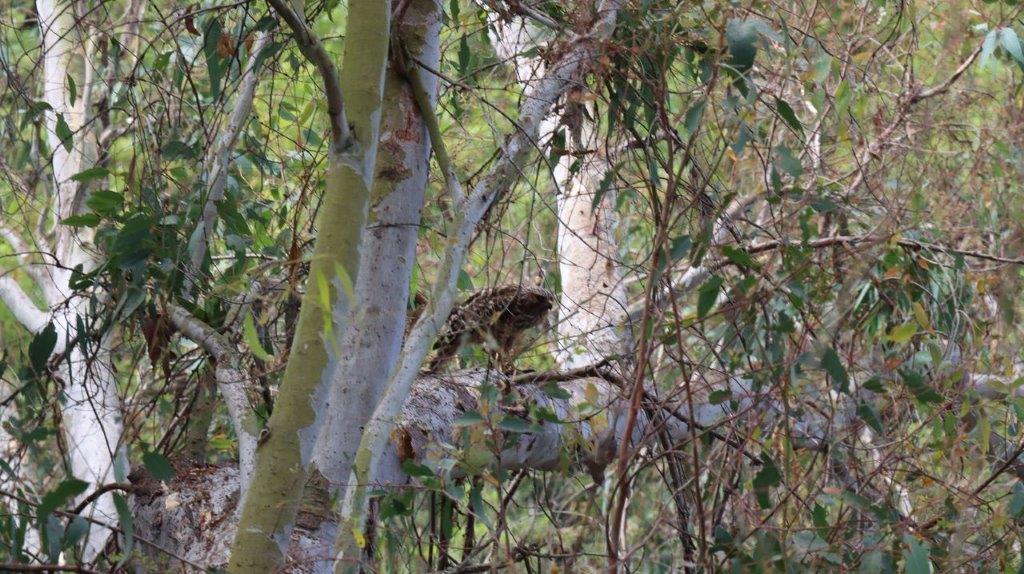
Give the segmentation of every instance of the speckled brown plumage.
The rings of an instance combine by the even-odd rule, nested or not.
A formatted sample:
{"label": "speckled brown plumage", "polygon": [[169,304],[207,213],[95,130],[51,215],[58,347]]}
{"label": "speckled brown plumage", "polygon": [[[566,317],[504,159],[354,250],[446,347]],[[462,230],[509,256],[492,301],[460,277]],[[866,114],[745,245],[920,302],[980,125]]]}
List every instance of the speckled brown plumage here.
{"label": "speckled brown plumage", "polygon": [[554,295],[546,289],[524,285],[506,285],[478,291],[454,308],[442,330],[435,346],[436,353],[428,368],[433,372],[437,371],[456,355],[463,344],[479,344],[491,339],[497,344],[496,354],[504,361],[522,332],[539,324],[554,304]]}

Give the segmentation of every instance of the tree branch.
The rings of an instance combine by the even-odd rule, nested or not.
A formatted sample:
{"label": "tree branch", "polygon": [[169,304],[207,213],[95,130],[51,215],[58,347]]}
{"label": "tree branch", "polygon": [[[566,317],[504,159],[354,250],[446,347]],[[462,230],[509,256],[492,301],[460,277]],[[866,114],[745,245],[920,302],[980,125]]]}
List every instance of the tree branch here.
{"label": "tree branch", "polygon": [[345,112],[339,76],[331,58],[317,35],[309,28],[301,17],[283,0],[268,0],[268,2],[281,17],[292,31],[299,49],[317,68],[323,80],[328,107],[328,115],[334,151],[339,153],[349,145],[350,132]]}
{"label": "tree branch", "polygon": [[197,276],[208,251],[217,215],[217,203],[224,198],[227,181],[227,174],[231,159],[231,153],[243,128],[251,113],[258,79],[257,65],[261,54],[271,40],[271,33],[262,31],[254,42],[246,68],[241,80],[241,88],[235,102],[235,106],[227,125],[218,139],[218,145],[207,162],[207,170],[209,187],[200,225],[196,232],[200,234],[198,241],[191,242],[187,279],[191,284]]}
{"label": "tree branch", "polygon": [[228,341],[211,327],[194,316],[181,306],[172,304],[168,308],[168,316],[173,325],[186,337],[204,349],[216,362],[215,376],[218,388],[224,400],[235,431],[239,441],[239,455],[242,490],[243,494],[251,483],[258,437],[256,425],[246,391],[246,379],[238,365],[237,352]]}
{"label": "tree branch", "polygon": [[34,334],[43,330],[49,322],[48,314],[38,308],[11,275],[0,275],[0,298],[7,306],[17,321],[29,331]]}
{"label": "tree branch", "polygon": [[366,487],[380,460],[391,429],[407,398],[427,353],[453,306],[458,275],[475,228],[495,201],[513,185],[521,172],[521,166],[535,146],[541,122],[547,117],[555,103],[573,86],[579,82],[600,53],[601,45],[613,32],[619,8],[624,4],[624,0],[608,0],[602,4],[590,33],[581,39],[558,60],[521,106],[517,131],[506,141],[500,157],[487,175],[478,184],[471,195],[456,207],[456,234],[447,252],[427,309],[410,332],[397,369],[389,382],[364,432],[363,439],[355,456],[353,475],[344,500],[338,547],[341,553],[352,552],[353,546],[345,538],[363,530],[366,506]]}

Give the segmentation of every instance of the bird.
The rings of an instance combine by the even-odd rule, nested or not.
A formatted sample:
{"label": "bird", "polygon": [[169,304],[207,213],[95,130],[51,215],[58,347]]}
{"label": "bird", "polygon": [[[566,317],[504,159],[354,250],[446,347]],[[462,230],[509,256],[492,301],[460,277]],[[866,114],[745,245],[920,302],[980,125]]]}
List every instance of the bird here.
{"label": "bird", "polygon": [[429,372],[437,372],[455,356],[463,345],[493,342],[492,357],[503,371],[511,367],[509,361],[514,344],[521,333],[539,324],[554,306],[555,298],[551,291],[537,286],[514,284],[484,289],[474,293],[462,303],[454,307],[441,331],[438,339],[434,346],[435,354],[429,365]]}

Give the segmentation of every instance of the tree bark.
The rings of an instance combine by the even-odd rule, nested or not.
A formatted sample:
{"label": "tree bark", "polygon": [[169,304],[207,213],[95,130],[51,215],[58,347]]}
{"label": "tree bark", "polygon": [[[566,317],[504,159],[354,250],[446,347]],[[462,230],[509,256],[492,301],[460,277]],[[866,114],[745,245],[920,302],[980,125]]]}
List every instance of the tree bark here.
{"label": "tree bark", "polygon": [[[51,149],[54,184],[52,211],[56,225],[54,247],[58,264],[49,273],[50,284],[42,289],[49,294],[50,315],[58,336],[55,354],[67,354],[57,367],[56,378],[64,386],[61,416],[71,470],[74,476],[98,486],[113,482],[115,453],[121,448],[122,426],[119,398],[116,391],[110,352],[110,333],[93,334],[79,331],[79,325],[87,324],[89,296],[69,291],[69,281],[75,267],[87,273],[96,267],[97,259],[85,246],[92,243],[92,232],[86,228],[74,228],[60,224],[63,219],[82,212],[88,193],[88,187],[73,180],[73,176],[92,166],[95,159],[95,140],[87,120],[88,104],[93,89],[92,62],[84,62],[85,76],[77,74],[71,64],[74,57],[83,57],[81,51],[88,38],[78,27],[71,3],[58,0],[37,0],[37,8],[43,43],[43,97],[50,107],[46,114],[47,141]],[[98,497],[86,514],[102,522],[116,523],[118,519],[110,493]],[[89,563],[102,548],[111,532],[102,528],[91,531],[85,543],[84,560]],[[76,101],[71,101],[65,80],[75,75],[80,92]]]}
{"label": "tree bark", "polygon": [[303,20],[284,0],[271,0],[271,4],[290,27],[300,48],[320,70],[325,86],[332,137],[319,230],[310,267],[309,284],[301,304],[298,323],[278,399],[257,453],[253,481],[244,501],[240,527],[232,551],[230,572],[262,572],[283,563],[324,410],[330,377],[339,359],[339,337],[344,331],[360,263],[361,244],[376,159],[385,69],[388,55],[391,5],[385,0],[354,0],[349,3],[348,23],[341,79],[337,77],[325,49]]}
{"label": "tree bark", "polygon": [[456,215],[454,225],[456,232],[439,273],[427,308],[410,333],[400,361],[367,425],[354,461],[354,469],[348,485],[342,509],[342,524],[337,545],[337,569],[341,571],[357,567],[358,548],[362,548],[366,506],[366,486],[376,481],[372,478],[391,430],[405,402],[421,365],[454,303],[457,278],[475,229],[495,200],[509,189],[521,173],[520,167],[535,147],[542,121],[549,115],[553,105],[584,75],[601,50],[601,42],[609,37],[614,29],[621,0],[609,0],[601,5],[589,34],[561,57],[538,84],[536,90],[523,102],[516,131],[505,143],[502,156],[468,196],[455,206]]}
{"label": "tree bark", "polygon": [[[434,109],[419,110],[406,74],[392,66],[387,72],[382,112],[380,144],[369,219],[363,239],[361,266],[355,286],[355,304],[339,347],[346,350],[331,376],[331,386],[324,424],[314,451],[314,465],[327,481],[331,491],[336,493],[350,475],[352,458],[362,435],[362,430],[397,362],[404,335],[411,276],[415,260],[420,218],[428,182],[430,143],[422,114],[432,114]],[[398,41],[411,58],[436,69],[440,56],[439,35],[442,11],[438,0],[412,0],[395,28]],[[414,67],[406,72],[419,75],[430,99],[435,99],[437,78]]]}

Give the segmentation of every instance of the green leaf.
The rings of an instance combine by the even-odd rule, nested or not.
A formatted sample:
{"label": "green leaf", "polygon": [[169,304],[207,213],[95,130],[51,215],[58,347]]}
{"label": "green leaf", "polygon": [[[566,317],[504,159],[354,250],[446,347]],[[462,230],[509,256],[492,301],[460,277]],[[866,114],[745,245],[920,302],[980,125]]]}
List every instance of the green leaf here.
{"label": "green leaf", "polygon": [[55,347],[57,340],[57,334],[54,326],[51,321],[42,331],[35,335],[29,346],[28,351],[31,366],[33,371],[37,373],[42,373],[45,369],[47,363]]}
{"label": "green leaf", "polygon": [[798,133],[802,135],[803,133],[803,128],[792,107],[786,101],[776,97],[775,100],[778,112],[782,119],[794,129]]}
{"label": "green leaf", "polygon": [[785,172],[794,178],[800,177],[803,173],[802,165],[800,161],[787,146],[777,146],[774,151],[776,155],[775,164],[778,168]]}
{"label": "green leaf", "polygon": [[505,431],[517,433],[525,433],[535,430],[535,425],[524,419],[514,416],[506,416],[501,419],[498,424],[498,427]]}
{"label": "green leaf", "polygon": [[899,344],[903,344],[909,341],[918,331],[918,325],[916,321],[912,320],[895,327],[889,332],[888,337],[892,342]]}
{"label": "green leaf", "polygon": [[161,148],[161,155],[165,160],[184,159],[190,159],[195,157],[195,153],[191,146],[179,140],[172,140]]}
{"label": "green leaf", "polygon": [[70,74],[66,74],[66,85],[68,90],[69,98],[71,105],[74,105],[77,99],[77,87],[76,83],[74,79]]}
{"label": "green leaf", "polygon": [[120,211],[124,202],[124,198],[122,194],[117,192],[106,190],[99,190],[90,194],[86,201],[86,205],[95,213],[99,215],[113,215]]}
{"label": "green leaf", "polygon": [[75,516],[68,525],[65,531],[62,547],[65,549],[74,547],[84,536],[89,531],[89,524],[82,516]]}
{"label": "green leaf", "polygon": [[982,49],[980,57],[979,66],[982,70],[986,68],[993,53],[997,46],[999,33],[998,29],[993,29],[986,35],[982,45]]}
{"label": "green leaf", "polygon": [[153,237],[151,226],[152,222],[150,218],[142,214],[137,214],[126,221],[117,234],[111,246],[111,255],[117,258],[118,263],[122,268],[133,266],[146,260],[151,252]]}
{"label": "green leaf", "polygon": [[703,319],[715,304],[724,281],[722,277],[715,275],[707,280],[700,288],[698,294],[697,316]]}
{"label": "green leaf", "polygon": [[904,369],[900,371],[902,383],[912,392],[916,399],[924,403],[942,403],[943,399],[927,382],[926,378],[921,374],[909,369]]}
{"label": "green leaf", "polygon": [[463,34],[460,39],[458,53],[458,69],[461,76],[465,76],[469,66],[471,57],[471,53],[469,48],[467,35]]}
{"label": "green leaf", "polygon": [[756,43],[757,37],[756,27],[752,22],[736,19],[732,19],[727,23],[726,36],[730,58],[729,65],[742,74],[749,70],[753,65],[757,51]]}
{"label": "green leaf", "polygon": [[456,418],[452,425],[456,427],[460,427],[471,426],[482,422],[486,419],[475,410],[471,410],[465,412]]}
{"label": "green leaf", "polygon": [[220,22],[216,18],[212,18],[206,28],[204,36],[204,43],[203,47],[206,58],[208,72],[210,84],[210,90],[211,96],[215,99],[219,97],[221,88],[221,81],[226,67],[224,61],[218,52],[218,46],[221,40],[222,32],[222,28]]}
{"label": "green leaf", "polygon": [[67,504],[76,497],[85,491],[90,483],[75,478],[71,478],[63,481],[54,489],[44,495],[37,509],[37,516],[41,523],[55,510]]}
{"label": "green leaf", "polygon": [[255,325],[254,319],[251,313],[246,313],[243,322],[243,339],[246,344],[254,356],[258,359],[265,362],[270,361],[273,357],[270,353],[265,350],[259,338]]}
{"label": "green leaf", "polygon": [[754,259],[753,259],[751,255],[741,248],[737,248],[730,246],[723,246],[722,251],[723,255],[734,263],[742,267],[756,269],[760,267]]}
{"label": "green leaf", "polygon": [[159,453],[151,451],[147,451],[142,455],[144,465],[151,475],[157,480],[167,482],[174,478],[175,473],[169,461],[166,457]]}
{"label": "green leaf", "polygon": [[727,389],[721,389],[711,392],[708,396],[708,402],[713,405],[717,405],[729,400],[732,398],[732,394],[731,390]]}
{"label": "green leaf", "polygon": [[1004,27],[999,32],[999,40],[1000,44],[1021,67],[1024,68],[1024,53],[1022,50],[1020,42],[1016,33],[1012,27]]}
{"label": "green leaf", "polygon": [[838,354],[834,348],[830,347],[823,352],[821,363],[822,368],[827,372],[831,379],[835,388],[845,393],[849,393],[849,379],[848,374],[842,363]]}
{"label": "green leaf", "polygon": [[406,459],[402,464],[403,471],[411,477],[434,477],[435,473],[428,467],[422,464],[416,462],[412,459]]}
{"label": "green leaf", "polygon": [[781,472],[770,457],[762,456],[762,467],[755,476],[752,485],[755,491],[757,499],[761,508],[770,508],[772,504],[768,494],[770,488],[781,483]]}
{"label": "green leaf", "polygon": [[692,246],[692,238],[688,235],[684,235],[682,236],[676,237],[671,240],[670,255],[672,261],[674,262],[679,260],[686,256]]}
{"label": "green leaf", "polygon": [[549,397],[558,400],[564,400],[569,399],[573,396],[567,390],[563,388],[555,382],[551,381],[542,385],[541,390]]}
{"label": "green leaf", "polygon": [[124,547],[122,548],[123,562],[131,557],[134,540],[133,518],[131,510],[124,496],[118,492],[114,492],[113,498],[119,521],[124,537]]}
{"label": "green leaf", "polygon": [[874,407],[869,402],[861,401],[857,406],[856,411],[860,419],[872,429],[876,432],[881,434],[884,430],[882,424]]}
{"label": "green leaf", "polygon": [[67,152],[71,152],[73,148],[73,134],[63,114],[61,113],[57,113],[56,132],[61,144]]}
{"label": "green leaf", "polygon": [[613,168],[605,171],[605,173],[600,182],[597,191],[594,195],[591,205],[592,210],[597,208],[610,188],[616,172]]}
{"label": "green leaf", "polygon": [[78,182],[86,182],[106,177],[110,173],[108,169],[101,167],[92,167],[76,174],[71,177],[71,180]]}
{"label": "green leaf", "polygon": [[101,219],[97,214],[91,213],[86,213],[78,215],[74,215],[61,220],[61,224],[73,227],[94,227],[100,223]]}
{"label": "green leaf", "polygon": [[699,127],[702,119],[705,107],[705,100],[701,99],[687,110],[684,121],[684,125],[688,134],[694,134]]}
{"label": "green leaf", "polygon": [[1008,508],[1008,512],[1010,516],[1016,519],[1020,518],[1023,513],[1024,515],[1024,486],[1020,482],[1016,482],[1013,488],[1013,495]]}
{"label": "green leaf", "polygon": [[908,574],[930,574],[931,570],[931,566],[929,558],[930,550],[927,544],[920,541],[912,535],[904,535],[903,539],[908,548],[904,550],[905,566],[905,572]]}

